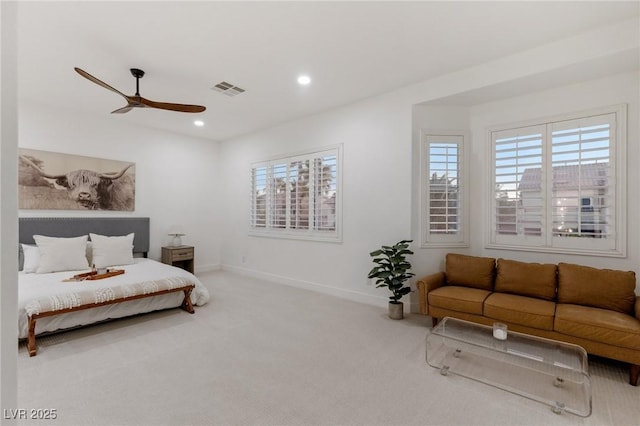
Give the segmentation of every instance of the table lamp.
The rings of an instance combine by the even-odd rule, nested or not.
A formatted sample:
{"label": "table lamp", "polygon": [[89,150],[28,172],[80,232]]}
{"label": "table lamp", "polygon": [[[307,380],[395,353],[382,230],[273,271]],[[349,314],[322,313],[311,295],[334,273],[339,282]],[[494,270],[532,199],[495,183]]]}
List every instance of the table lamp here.
{"label": "table lamp", "polygon": [[173,236],[173,239],[171,245],[175,247],[176,246],[181,246],[182,244],[181,237],[185,235],[186,235],[182,226],[177,225],[173,225],[170,229],[168,233],[168,235]]}

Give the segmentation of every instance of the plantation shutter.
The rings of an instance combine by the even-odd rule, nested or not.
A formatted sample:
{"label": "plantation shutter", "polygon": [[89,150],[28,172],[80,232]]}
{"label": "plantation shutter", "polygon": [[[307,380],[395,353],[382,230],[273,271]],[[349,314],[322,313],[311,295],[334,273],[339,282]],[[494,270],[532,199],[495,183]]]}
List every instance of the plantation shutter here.
{"label": "plantation shutter", "polygon": [[287,224],[287,200],[288,198],[286,193],[288,168],[286,163],[284,164],[280,163],[269,166],[269,194],[268,209],[269,227],[274,228],[285,228]]}
{"label": "plantation shutter", "polygon": [[552,149],[551,162],[553,169],[551,203],[552,207],[551,214],[555,244],[571,246],[576,237],[580,238],[580,244],[598,245],[602,248],[613,248],[612,238],[615,228],[615,186],[613,144],[615,129],[615,114],[606,114],[584,118],[551,123],[549,127]]}
{"label": "plantation shutter", "polygon": [[338,182],[337,181],[337,152],[332,154],[314,158],[314,229],[321,231],[336,231],[336,202]]}
{"label": "plantation shutter", "polygon": [[466,190],[464,178],[464,135],[458,134],[429,134],[425,131],[422,135],[423,144],[421,149],[422,169],[422,242],[422,246],[463,246],[467,244],[466,217],[469,209],[465,206]]}
{"label": "plantation shutter", "polygon": [[492,132],[494,156],[493,237],[496,242],[508,243],[514,240],[526,240],[530,244],[543,244],[544,240],[545,194],[546,189],[545,180],[545,171],[543,159],[545,126],[534,126]]}
{"label": "plantation shutter", "polygon": [[251,169],[252,179],[251,211],[250,218],[250,223],[252,227],[261,228],[265,228],[267,223],[267,165],[261,165],[259,166],[255,166]]}
{"label": "plantation shutter", "polygon": [[252,165],[250,228],[253,234],[283,236],[288,238],[335,239],[339,238],[338,216],[340,148],[318,152],[298,155]]}
{"label": "plantation shutter", "polygon": [[539,251],[543,250],[564,253],[615,256],[625,256],[625,195],[626,104],[603,108],[530,126],[491,131],[493,162],[493,197],[490,248],[511,248]]}
{"label": "plantation shutter", "polygon": [[301,160],[291,162],[289,166],[289,202],[290,220],[289,227],[293,229],[309,229],[309,184],[310,172],[309,159]]}

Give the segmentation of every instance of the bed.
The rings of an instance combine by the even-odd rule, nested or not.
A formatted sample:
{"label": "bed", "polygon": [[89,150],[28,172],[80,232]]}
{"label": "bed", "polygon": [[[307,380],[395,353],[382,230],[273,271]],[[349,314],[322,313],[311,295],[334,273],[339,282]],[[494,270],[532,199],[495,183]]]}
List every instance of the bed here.
{"label": "bed", "polygon": [[[36,355],[35,336],[138,314],[178,307],[193,313],[193,305],[204,305],[209,299],[208,290],[194,275],[185,270],[148,259],[149,241],[149,218],[19,218],[19,295],[18,316],[19,338],[27,339],[30,356]],[[102,279],[72,278],[90,271],[89,264],[97,262],[98,268],[90,278],[106,278]],[[79,264],[79,247],[84,247],[84,263]]]}

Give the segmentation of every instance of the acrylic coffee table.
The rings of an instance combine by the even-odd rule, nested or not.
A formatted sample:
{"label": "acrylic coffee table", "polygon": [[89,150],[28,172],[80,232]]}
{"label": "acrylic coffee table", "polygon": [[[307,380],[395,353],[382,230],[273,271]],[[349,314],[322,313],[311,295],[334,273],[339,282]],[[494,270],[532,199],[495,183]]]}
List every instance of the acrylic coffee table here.
{"label": "acrylic coffee table", "polygon": [[494,338],[492,327],[452,318],[446,317],[428,334],[426,342],[426,360],[430,366],[440,369],[441,374],[446,375],[451,373],[479,381],[551,406],[553,412],[560,414],[566,412],[585,417],[591,415],[591,392],[586,351],[580,346],[510,331],[508,331],[506,341]]}

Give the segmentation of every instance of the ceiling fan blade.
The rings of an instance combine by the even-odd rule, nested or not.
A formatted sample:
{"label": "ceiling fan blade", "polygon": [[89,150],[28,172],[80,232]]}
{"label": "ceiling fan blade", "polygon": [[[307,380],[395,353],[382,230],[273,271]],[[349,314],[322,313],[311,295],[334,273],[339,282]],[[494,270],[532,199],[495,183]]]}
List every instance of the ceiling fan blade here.
{"label": "ceiling fan blade", "polygon": [[115,110],[111,112],[112,114],[115,113],[126,113],[128,112],[136,106],[137,105],[132,105],[130,104],[126,106]]}
{"label": "ceiling fan blade", "polygon": [[197,113],[205,111],[206,107],[197,105],[181,104],[161,102],[157,102],[142,98],[139,94],[139,79],[144,76],[144,71],[133,67],[130,71],[136,80],[136,94],[133,96],[128,96],[88,73],[78,67],[74,67],[76,72],[87,79],[107,89],[124,97],[127,101],[127,105],[111,112],[120,114],[129,112],[133,108],[140,107],[144,107],[168,110],[182,112],[193,113]]}
{"label": "ceiling fan blade", "polygon": [[77,67],[74,67],[75,71],[87,79],[99,85],[120,95],[126,98],[127,98],[127,96],[121,92],[102,81],[93,76],[85,71]]}
{"label": "ceiling fan blade", "polygon": [[140,102],[141,97],[137,96],[124,96],[127,100],[128,104],[124,107],[112,111],[112,113],[126,113],[130,111],[132,109],[138,107],[147,107],[147,106]]}
{"label": "ceiling fan blade", "polygon": [[179,104],[174,103],[158,102],[153,101],[140,97],[135,99],[145,106],[153,108],[175,111],[182,112],[193,113],[197,113],[205,111],[207,107],[197,105]]}

